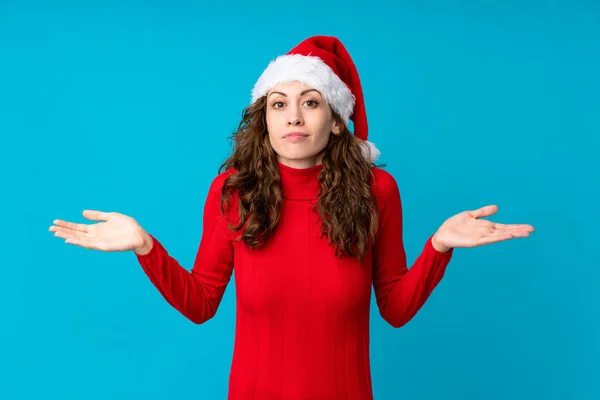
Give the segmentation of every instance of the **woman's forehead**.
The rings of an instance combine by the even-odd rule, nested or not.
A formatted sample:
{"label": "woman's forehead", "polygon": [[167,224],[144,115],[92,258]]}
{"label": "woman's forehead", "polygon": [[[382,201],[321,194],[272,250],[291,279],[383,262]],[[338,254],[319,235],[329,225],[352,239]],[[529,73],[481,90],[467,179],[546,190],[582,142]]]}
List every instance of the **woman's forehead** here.
{"label": "woman's forehead", "polygon": [[311,90],[316,90],[315,88],[303,82],[299,81],[294,81],[290,82],[280,82],[274,85],[269,91],[269,93],[276,91],[282,92],[287,94],[291,94],[300,93],[304,91]]}

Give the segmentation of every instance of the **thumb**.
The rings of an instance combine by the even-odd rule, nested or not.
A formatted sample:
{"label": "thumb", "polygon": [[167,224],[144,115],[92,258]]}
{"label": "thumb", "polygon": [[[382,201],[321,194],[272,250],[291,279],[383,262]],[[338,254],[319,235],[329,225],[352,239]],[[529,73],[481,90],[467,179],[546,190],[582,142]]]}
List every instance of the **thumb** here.
{"label": "thumb", "polygon": [[475,210],[471,211],[471,215],[475,218],[479,218],[486,217],[492,215],[498,211],[498,207],[495,205],[488,205]]}
{"label": "thumb", "polygon": [[82,214],[86,218],[91,220],[100,221],[100,220],[107,221],[109,218],[109,213],[104,212],[96,210],[84,210]]}

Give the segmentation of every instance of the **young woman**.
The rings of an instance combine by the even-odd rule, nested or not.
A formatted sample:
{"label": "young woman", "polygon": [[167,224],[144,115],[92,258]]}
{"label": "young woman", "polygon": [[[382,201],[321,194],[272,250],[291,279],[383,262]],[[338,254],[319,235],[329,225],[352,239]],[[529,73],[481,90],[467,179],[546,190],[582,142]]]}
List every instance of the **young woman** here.
{"label": "young woman", "polygon": [[[251,104],[246,108],[235,138],[234,150],[212,182],[204,207],[202,239],[191,272],[180,266],[155,237],[144,230],[133,218],[119,213],[84,210],[83,216],[98,223],[88,225],[56,220],[50,230],[70,244],[105,251],[133,251],[148,277],[169,304],[198,325],[214,316],[234,270],[236,290],[236,326],[234,350],[229,383],[229,399],[372,399],[369,348],[369,315],[372,285],[380,314],[391,326],[402,327],[417,313],[443,276],[455,248],[478,246],[529,235],[533,227],[525,224],[505,225],[479,219],[496,213],[497,207],[487,206],[450,217],[425,243],[421,254],[408,270],[402,235],[402,206],[397,183],[389,173],[373,164],[381,153],[368,139],[366,113],[359,77],[350,56],[338,38],[321,36],[308,38],[289,52],[271,62],[253,87]],[[353,121],[355,133],[349,132],[349,120]]]}

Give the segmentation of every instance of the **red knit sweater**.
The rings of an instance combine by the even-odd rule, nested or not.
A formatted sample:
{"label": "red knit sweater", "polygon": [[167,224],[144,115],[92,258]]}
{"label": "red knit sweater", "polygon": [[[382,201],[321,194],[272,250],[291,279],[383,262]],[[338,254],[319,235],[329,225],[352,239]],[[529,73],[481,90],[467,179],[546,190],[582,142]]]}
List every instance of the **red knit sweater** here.
{"label": "red knit sweater", "polygon": [[220,215],[219,206],[221,188],[226,177],[234,171],[228,170],[217,176],[212,183],[205,203],[202,236],[196,258],[191,272],[183,268],[153,236],[153,247],[148,254],[137,257],[145,273],[167,301],[191,321],[200,324],[214,316],[233,272],[236,291],[236,331],[229,383],[229,400],[298,399],[324,399],[363,400],[372,399],[369,341],[369,317],[372,284],[380,315],[392,326],[399,327],[407,323],[422,306],[442,277],[454,251],[443,253],[433,248],[430,236],[412,267],[408,270],[402,235],[402,209],[398,186],[394,178],[385,170],[373,168],[375,178],[371,185],[379,205],[380,229],[376,242],[369,250],[363,264],[348,257],[337,258],[326,237],[321,238],[319,216],[311,210],[319,191],[318,175],[323,165],[298,170],[279,163],[283,197],[280,222],[264,249],[257,251],[248,250],[241,241],[234,241],[235,233],[227,230],[227,220],[238,222],[236,197],[228,215]]}

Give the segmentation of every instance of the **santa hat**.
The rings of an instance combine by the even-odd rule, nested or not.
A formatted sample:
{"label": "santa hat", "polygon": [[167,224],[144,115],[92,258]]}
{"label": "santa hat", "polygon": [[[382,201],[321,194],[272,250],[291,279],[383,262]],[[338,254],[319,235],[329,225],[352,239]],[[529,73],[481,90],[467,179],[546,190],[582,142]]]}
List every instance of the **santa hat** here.
{"label": "santa hat", "polygon": [[318,90],[330,106],[342,118],[346,125],[352,120],[354,125],[354,135],[363,141],[363,154],[368,161],[373,162],[379,158],[380,152],[373,143],[368,141],[368,129],[366,112],[362,89],[357,69],[346,49],[338,38],[329,36],[315,36],[304,40],[285,55],[281,55],[271,62],[258,79],[252,91],[252,104],[278,83],[300,81]]}

